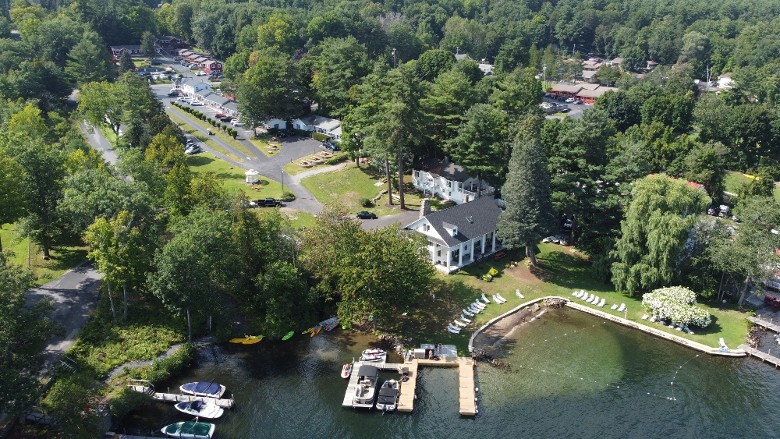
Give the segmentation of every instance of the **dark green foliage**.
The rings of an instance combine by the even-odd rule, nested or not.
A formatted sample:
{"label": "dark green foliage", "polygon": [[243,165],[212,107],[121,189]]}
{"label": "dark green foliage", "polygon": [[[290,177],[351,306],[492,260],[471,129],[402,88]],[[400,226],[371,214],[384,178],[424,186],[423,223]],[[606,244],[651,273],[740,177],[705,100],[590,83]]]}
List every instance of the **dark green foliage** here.
{"label": "dark green foliage", "polygon": [[510,249],[518,249],[524,247],[532,265],[536,265],[534,250],[536,243],[551,230],[553,219],[553,209],[550,188],[550,179],[547,168],[547,161],[543,144],[531,132],[528,137],[518,137],[515,141],[509,165],[506,182],[502,188],[502,195],[507,207],[499,217],[497,236],[502,245]]}

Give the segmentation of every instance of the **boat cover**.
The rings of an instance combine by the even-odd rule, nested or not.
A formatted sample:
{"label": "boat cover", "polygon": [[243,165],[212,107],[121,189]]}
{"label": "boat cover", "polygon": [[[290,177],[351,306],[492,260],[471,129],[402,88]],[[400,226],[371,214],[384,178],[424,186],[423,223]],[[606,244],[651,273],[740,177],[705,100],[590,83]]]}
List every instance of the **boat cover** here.
{"label": "boat cover", "polygon": [[217,394],[220,392],[221,388],[219,384],[211,382],[196,382],[194,383],[188,383],[182,386],[185,390],[196,393],[205,394]]}
{"label": "boat cover", "polygon": [[208,423],[189,421],[186,422],[173,424],[169,425],[166,429],[166,434],[187,434],[197,436],[209,437],[209,434],[212,424]]}
{"label": "boat cover", "polygon": [[358,374],[359,376],[370,377],[374,377],[378,376],[378,370],[375,366],[365,365],[361,365],[359,369]]}

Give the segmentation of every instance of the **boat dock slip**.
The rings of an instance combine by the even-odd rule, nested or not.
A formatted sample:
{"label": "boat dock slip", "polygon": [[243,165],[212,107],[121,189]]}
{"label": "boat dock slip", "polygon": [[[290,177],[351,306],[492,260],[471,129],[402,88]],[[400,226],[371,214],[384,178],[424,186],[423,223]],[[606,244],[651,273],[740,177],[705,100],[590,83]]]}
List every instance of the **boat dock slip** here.
{"label": "boat dock slip", "polygon": [[747,352],[749,356],[753,356],[760,359],[764,362],[774,365],[776,368],[780,367],[780,358],[772,355],[770,353],[764,352],[743,344],[738,347],[746,352]]}
{"label": "boat dock slip", "polygon": [[774,323],[768,320],[757,317],[749,316],[747,318],[750,322],[761,326],[771,330],[775,332],[780,333],[780,325]]}
{"label": "boat dock slip", "polygon": [[176,394],[156,392],[153,388],[147,386],[137,385],[127,385],[131,390],[147,394],[157,401],[170,402],[188,402],[195,401],[210,402],[221,408],[228,409],[233,408],[234,404],[234,399],[203,397],[185,394]]}
{"label": "boat dock slip", "polygon": [[408,360],[403,363],[384,363],[354,362],[353,371],[350,377],[342,404],[343,407],[353,407],[353,398],[356,392],[358,377],[357,370],[364,364],[369,364],[383,371],[394,371],[402,374],[405,368],[410,379],[400,382],[400,394],[397,408],[397,412],[411,413],[414,408],[418,371],[419,367],[446,367],[457,368],[458,372],[459,404],[459,413],[464,416],[473,416],[477,414],[474,372],[474,362],[471,358],[457,357],[443,357],[439,360],[415,359]]}

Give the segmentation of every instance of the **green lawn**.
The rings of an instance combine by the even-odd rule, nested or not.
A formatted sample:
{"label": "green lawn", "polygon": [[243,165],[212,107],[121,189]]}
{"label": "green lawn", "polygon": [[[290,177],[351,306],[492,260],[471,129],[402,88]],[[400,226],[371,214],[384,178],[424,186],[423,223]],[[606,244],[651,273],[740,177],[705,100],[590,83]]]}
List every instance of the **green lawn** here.
{"label": "green lawn", "polygon": [[[364,198],[371,199],[379,194],[381,190],[386,189],[386,184],[376,185],[381,180],[369,169],[364,167],[358,168],[350,162],[345,168],[332,172],[326,172],[305,178],[301,182],[319,201],[325,204],[339,204],[349,211],[369,210],[380,216],[399,213],[400,209],[396,199],[393,206],[387,206],[387,195],[383,196],[377,203],[375,207],[366,209],[360,205],[360,200]],[[418,194],[406,192],[405,196],[406,208],[412,210],[419,210],[421,198]],[[434,210],[440,207],[440,203],[436,200],[432,200],[432,206]],[[407,191],[411,184],[406,183]],[[407,180],[411,180],[411,176],[407,176]]]}
{"label": "green lawn", "polygon": [[[316,216],[310,213],[301,211],[284,211],[282,212],[290,222],[290,226],[294,229],[299,230],[307,228],[313,226],[316,219]],[[261,209],[260,212],[265,211]]]}
{"label": "green lawn", "polygon": [[[725,190],[735,194],[739,192],[739,188],[742,184],[750,182],[752,176],[749,176],[740,172],[728,171],[725,177]],[[776,181],[774,185],[775,187],[773,194],[776,201],[780,202],[780,185]]]}
{"label": "green lawn", "polygon": [[225,149],[207,136],[202,134],[196,129],[183,120],[174,115],[170,111],[166,110],[166,112],[171,120],[175,123],[186,133],[191,135],[215,150],[238,162],[244,161],[244,158],[240,157]]}
{"label": "green lawn", "polygon": [[282,194],[282,187],[280,183],[263,177],[260,178],[260,184],[252,185],[246,185],[244,170],[234,166],[218,158],[209,152],[196,155],[190,156],[187,158],[190,169],[194,172],[210,172],[215,174],[218,179],[222,182],[224,188],[230,193],[236,193],[242,190],[250,200],[270,197],[279,198]]}
{"label": "green lawn", "polygon": [[[57,278],[70,269],[85,261],[87,252],[85,247],[68,246],[54,247],[51,252],[51,257],[48,261],[43,259],[43,253],[35,243],[29,246],[30,251],[29,268],[36,277],[36,285],[40,285]],[[28,268],[28,239],[20,237],[14,224],[5,224],[0,230],[0,237],[4,250],[13,252],[13,256],[10,258],[10,262]]]}
{"label": "green lawn", "polygon": [[265,134],[261,134],[256,137],[252,137],[247,140],[267,156],[271,157],[275,155],[281,151],[282,145],[278,140],[274,140],[271,136]]}
{"label": "green lawn", "polygon": [[[400,332],[406,337],[412,337],[415,343],[433,340],[455,344],[461,352],[465,352],[471,333],[486,322],[526,301],[541,297],[553,295],[570,298],[585,306],[591,305],[570,296],[573,291],[583,289],[606,299],[606,304],[603,308],[593,307],[622,317],[623,313],[611,310],[610,305],[625,303],[628,310],[628,319],[710,346],[717,347],[719,338],[723,337],[727,344],[735,348],[744,341],[748,327],[745,313],[729,308],[700,304],[713,315],[713,323],[705,329],[693,328],[696,334],[688,335],[660,325],[643,321],[641,317],[645,313],[641,305],[641,297],[630,297],[614,291],[613,287],[594,278],[587,260],[571,247],[564,247],[553,244],[540,244],[538,258],[541,268],[531,271],[519,253],[513,252],[500,263],[492,260],[470,266],[452,275],[439,275],[442,284],[435,290],[437,306],[422,305],[419,310],[411,310],[407,319],[402,323]],[[499,292],[509,302],[499,305],[492,302],[484,312],[473,318],[474,322],[462,334],[454,335],[445,332],[447,323],[460,316],[461,311],[480,296],[483,291],[488,297]],[[493,266],[501,273],[491,283],[480,279]],[[526,298],[521,300],[514,293],[518,288]],[[512,260],[519,262],[515,267],[509,267]]]}
{"label": "green lawn", "polygon": [[[204,129],[210,130],[215,134],[213,135],[229,145],[235,150],[245,155],[239,159],[242,161],[254,155],[244,143],[235,139],[234,139],[221,129],[216,127],[211,126],[208,122],[197,119],[193,116],[185,112],[181,109],[177,109],[183,114],[185,119],[181,120],[179,117],[177,123],[182,123],[192,125],[197,125]],[[166,110],[166,111],[173,120],[173,117],[170,111]],[[210,145],[216,143],[211,141]],[[200,136],[204,136],[201,133]]]}

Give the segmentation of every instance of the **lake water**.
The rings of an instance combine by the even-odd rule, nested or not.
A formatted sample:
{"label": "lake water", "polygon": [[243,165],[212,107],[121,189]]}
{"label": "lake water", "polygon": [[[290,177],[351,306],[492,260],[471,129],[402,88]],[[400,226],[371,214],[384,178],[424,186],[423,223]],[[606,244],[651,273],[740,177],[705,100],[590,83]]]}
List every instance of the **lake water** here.
{"label": "lake water", "polygon": [[[414,414],[382,414],[375,411],[357,411],[340,407],[347,382],[339,377],[342,364],[352,359],[373,340],[369,337],[338,333],[319,335],[311,339],[300,336],[287,343],[266,343],[250,346],[229,346],[201,353],[198,368],[171,384],[171,389],[186,381],[215,379],[234,393],[237,406],[217,421],[217,438],[493,438],[497,437],[642,438],[780,438],[780,372],[755,360],[712,357],[576,311],[551,309],[540,319],[515,331],[502,347],[509,368],[498,369],[482,363],[478,364],[479,415],[472,419],[458,416],[457,379],[455,369],[421,368]],[[186,418],[167,404],[156,403],[122,422],[128,433],[144,433]]]}

